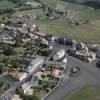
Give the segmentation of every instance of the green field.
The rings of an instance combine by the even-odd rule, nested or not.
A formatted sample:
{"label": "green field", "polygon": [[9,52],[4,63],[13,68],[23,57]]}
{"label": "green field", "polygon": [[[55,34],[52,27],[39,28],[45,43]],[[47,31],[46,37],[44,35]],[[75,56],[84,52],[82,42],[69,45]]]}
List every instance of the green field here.
{"label": "green field", "polygon": [[79,13],[76,17],[76,18],[80,18],[93,19],[100,19],[99,15],[100,17],[100,9],[94,10],[93,8],[84,6],[79,4],[77,4],[66,2],[59,0],[41,0],[43,4],[44,4],[51,8],[56,9],[57,6],[59,5],[60,8],[60,4],[62,6],[64,6],[65,10],[65,11],[69,10],[73,12],[78,12]]}
{"label": "green field", "polygon": [[51,33],[50,32],[54,34],[55,35],[67,36],[66,35],[73,37],[71,38],[74,38],[79,41],[87,42],[92,43],[99,43],[100,45],[100,27],[99,29],[100,25],[100,9],[95,10],[92,8],[84,6],[79,4],[75,4],[61,1],[62,0],[41,0],[43,4],[44,4],[51,8],[56,9],[56,8],[58,4],[60,8],[60,4],[62,9],[62,5],[65,10],[65,11],[69,11],[73,13],[77,13],[75,12],[79,13],[77,14],[72,18],[77,20],[82,19],[87,19],[91,22],[89,24],[81,25],[77,27],[68,24],[66,20],[66,22],[57,21],[49,22],[50,21],[41,20],[38,25],[40,26],[40,30],[43,32],[47,33]]}
{"label": "green field", "polygon": [[33,15],[39,15],[43,16],[43,11],[40,9],[35,9],[31,10],[27,10],[23,11],[18,11],[13,15],[21,15],[19,14],[26,15],[26,14]]}
{"label": "green field", "polygon": [[10,8],[14,8],[15,6],[16,5],[11,2],[7,1],[0,1],[0,9]]}
{"label": "green field", "polygon": [[83,88],[78,92],[73,95],[69,96],[66,96],[64,100],[100,100],[100,86],[87,86]]}
{"label": "green field", "polygon": [[[16,11],[15,15],[23,14],[27,14],[38,15],[43,16],[40,19],[35,22],[39,27],[40,31],[40,32],[47,33],[51,33],[55,35],[56,36],[67,36],[67,35],[77,40],[78,41],[80,41],[92,43],[99,43],[100,45],[100,20],[98,19],[91,20],[89,24],[86,24],[78,26],[73,26],[72,24],[68,24],[68,23],[66,20],[65,22],[63,21],[53,20],[55,21],[50,21],[46,20],[42,10],[40,9],[32,9],[34,10],[29,10],[17,12]],[[84,16],[86,15],[84,14],[83,14]]]}
{"label": "green field", "polygon": [[99,26],[96,27],[95,23],[92,27],[92,25],[83,25],[76,27],[68,24],[67,22],[55,21],[49,22],[51,21],[39,21],[38,24],[39,27],[41,32],[48,33],[52,33],[56,36],[67,36],[67,35],[79,41],[87,42],[92,43],[100,43],[100,32],[99,34],[100,30]]}
{"label": "green field", "polygon": [[[80,41],[92,43],[96,43],[100,44],[100,9],[94,10],[93,8],[82,6],[84,5],[70,3],[59,0],[41,0],[43,4],[44,4],[49,7],[54,9],[59,8],[63,9],[65,11],[70,11],[73,15],[75,12],[75,16],[72,18],[75,20],[84,19],[88,19],[89,21],[89,23],[87,24],[76,26],[72,26],[74,25],[70,24],[66,21],[62,21],[58,20],[50,21],[46,20],[45,15],[44,17],[44,13],[42,9],[37,9],[21,11],[16,12],[15,15],[19,15],[21,14],[23,15],[28,14],[37,15],[41,16],[41,18],[35,22],[39,27],[41,33],[42,32],[47,33],[51,33],[55,35],[56,36],[67,36],[67,35],[77,40],[78,41]],[[79,14],[76,14],[77,13]]]}

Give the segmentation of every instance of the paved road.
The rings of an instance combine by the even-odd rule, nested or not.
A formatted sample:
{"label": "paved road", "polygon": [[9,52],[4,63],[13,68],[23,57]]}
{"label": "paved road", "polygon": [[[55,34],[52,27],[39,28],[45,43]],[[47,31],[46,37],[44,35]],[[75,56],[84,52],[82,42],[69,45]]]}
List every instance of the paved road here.
{"label": "paved road", "polygon": [[[99,85],[100,83],[100,69],[99,71],[97,67],[96,69],[95,61],[91,63],[87,63],[83,62],[82,61],[70,56],[68,56],[68,63],[65,71],[65,75],[63,75],[63,79],[62,77],[59,87],[52,92],[45,100],[63,100],[63,98],[67,95],[74,93],[80,89],[82,87],[87,84]],[[81,73],[79,77],[75,78],[67,77],[67,73],[68,73],[71,67],[72,67],[75,66],[79,66],[81,69]]]}

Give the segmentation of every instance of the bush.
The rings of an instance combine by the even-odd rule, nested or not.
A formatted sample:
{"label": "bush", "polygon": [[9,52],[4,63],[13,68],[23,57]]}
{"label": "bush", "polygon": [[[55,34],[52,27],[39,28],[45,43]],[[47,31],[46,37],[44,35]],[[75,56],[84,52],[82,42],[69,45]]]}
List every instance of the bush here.
{"label": "bush", "polygon": [[17,54],[16,53],[13,48],[9,46],[6,46],[3,48],[4,52],[3,53],[8,56],[13,55]]}
{"label": "bush", "polygon": [[22,96],[23,100],[39,100],[38,96],[34,95],[29,96],[31,95],[24,95]]}
{"label": "bush", "polygon": [[70,75],[71,77],[75,77],[79,76],[81,72],[79,67],[73,67],[72,69],[71,67]]}

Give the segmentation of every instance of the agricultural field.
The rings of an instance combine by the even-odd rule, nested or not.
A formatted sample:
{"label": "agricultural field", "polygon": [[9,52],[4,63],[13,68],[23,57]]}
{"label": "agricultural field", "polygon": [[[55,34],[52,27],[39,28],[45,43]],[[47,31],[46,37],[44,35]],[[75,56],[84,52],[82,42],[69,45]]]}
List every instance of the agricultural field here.
{"label": "agricultural field", "polygon": [[40,9],[34,9],[30,10],[20,11],[17,11],[14,15],[14,16],[19,15],[25,15],[29,14],[30,15],[35,15],[33,16],[38,15],[44,16],[43,15],[43,11]]}
{"label": "agricultural field", "polygon": [[73,12],[78,12],[78,15],[77,13],[76,18],[79,18],[77,19],[81,18],[92,19],[90,20],[95,19],[100,19],[99,15],[100,17],[100,9],[94,10],[93,8],[79,4],[77,4],[61,1],[63,0],[41,0],[41,2],[51,8],[55,9],[59,7],[59,9],[61,9],[63,5],[63,10],[66,11],[70,10],[68,11]]}
{"label": "agricultural field", "polygon": [[100,100],[100,94],[99,90],[100,92],[100,87],[96,86],[87,86],[83,88],[78,92],[73,95],[65,97],[65,99],[63,100]]}
{"label": "agricultural field", "polygon": [[[39,27],[41,32],[47,33],[51,33],[55,35],[56,36],[69,36],[79,41],[87,42],[92,43],[100,43],[100,30],[99,26],[96,25],[94,20],[93,25],[90,24],[86,25],[82,25],[77,27],[72,25],[70,25],[66,22],[56,21],[49,22],[51,21],[47,21],[43,20],[45,21],[39,21],[38,24]],[[100,25],[99,22],[98,24]]]}
{"label": "agricultural field", "polygon": [[83,24],[78,26],[72,25],[74,24],[69,24],[67,20],[65,21],[60,20],[56,20],[50,21],[46,19],[44,12],[42,8],[29,10],[22,11],[18,11],[13,15],[22,15],[20,14],[24,15],[28,14],[41,16],[39,20],[35,21],[35,25],[36,24],[39,26],[40,32],[43,32],[47,34],[50,33],[56,36],[69,36],[77,40],[77,41],[81,41],[91,43],[96,43],[100,44],[100,9],[96,9],[96,10],[93,8],[85,6],[80,4],[76,4],[68,2],[64,2],[63,0],[41,0],[42,4],[46,5],[46,6],[51,8],[55,10],[59,10],[64,12],[68,12],[69,11],[72,16],[75,16],[71,19],[74,20],[78,21],[81,20],[89,20],[89,23],[87,24]]}
{"label": "agricultural field", "polygon": [[61,35],[62,37],[62,35],[66,36],[67,35],[71,37],[76,39],[76,40],[85,42],[94,43],[99,43],[100,45],[100,27],[99,29],[100,25],[100,9],[94,10],[95,9],[87,6],[86,6],[78,4],[71,3],[62,1],[63,0],[41,0],[43,4],[44,4],[51,8],[56,9],[60,9],[64,11],[70,11],[70,13],[74,16],[73,19],[73,20],[77,20],[84,19],[89,20],[90,23],[78,26],[79,27],[74,26],[71,24],[67,23],[67,21],[61,22],[63,21],[54,21],[50,22],[48,21],[42,20],[39,22],[40,30],[47,33],[51,33],[50,32],[56,35],[57,37],[57,35]]}

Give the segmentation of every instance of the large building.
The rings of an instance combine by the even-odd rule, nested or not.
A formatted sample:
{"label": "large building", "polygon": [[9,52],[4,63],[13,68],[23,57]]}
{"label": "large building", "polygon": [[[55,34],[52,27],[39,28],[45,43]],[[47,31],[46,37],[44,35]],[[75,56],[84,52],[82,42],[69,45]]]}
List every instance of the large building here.
{"label": "large building", "polygon": [[65,50],[62,49],[60,50],[53,56],[53,60],[56,61],[66,63],[67,61],[66,54]]}
{"label": "large building", "polygon": [[24,64],[22,64],[22,70],[26,72],[30,73],[34,72],[41,67],[44,61],[45,60],[41,57],[36,57],[31,60],[33,61],[24,61]]}
{"label": "large building", "polygon": [[23,72],[13,71],[9,73],[10,76],[16,80],[21,82],[23,80],[27,77],[27,73]]}
{"label": "large building", "polygon": [[29,76],[25,81],[24,80],[22,84],[18,89],[18,91],[22,93],[26,94],[30,92],[30,88],[36,86],[38,86],[38,78],[35,76]]}
{"label": "large building", "polygon": [[46,66],[49,67],[63,68],[65,69],[67,62],[67,58],[65,50],[62,49],[60,50],[52,56],[46,61]]}

